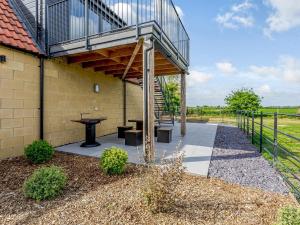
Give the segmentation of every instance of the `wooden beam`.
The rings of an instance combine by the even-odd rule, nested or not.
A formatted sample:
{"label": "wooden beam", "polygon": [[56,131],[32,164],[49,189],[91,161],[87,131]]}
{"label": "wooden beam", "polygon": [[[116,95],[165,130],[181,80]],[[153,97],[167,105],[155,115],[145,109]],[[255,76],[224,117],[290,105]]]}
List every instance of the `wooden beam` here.
{"label": "wooden beam", "polygon": [[87,62],[82,63],[82,67],[84,68],[95,67],[108,66],[112,66],[120,64],[110,59],[105,59],[103,60],[99,60]]}
{"label": "wooden beam", "polygon": [[[101,55],[98,53],[88,53],[90,54],[86,54],[78,56],[69,57],[68,59],[69,63],[82,63],[82,67],[84,68],[93,67],[100,67],[105,65],[109,66],[110,65],[115,65],[120,64],[118,60],[113,58],[106,58],[105,56]],[[170,65],[170,62],[158,53],[157,54],[156,52],[157,56],[155,59],[155,63],[158,65],[162,63],[164,64],[168,62]],[[128,64],[131,57],[132,56],[122,56],[120,57],[121,61],[121,64]],[[142,58],[142,54],[137,54],[137,55],[132,66],[137,67],[135,63],[140,63],[141,66]]]}
{"label": "wooden beam", "polygon": [[181,74],[181,135],[184,136],[186,135],[186,74]]}
{"label": "wooden beam", "polygon": [[178,71],[170,71],[168,72],[161,72],[154,74],[157,76],[164,76],[177,75],[181,73]]}
{"label": "wooden beam", "polygon": [[[110,59],[107,59],[92,61],[82,63],[82,67],[85,68],[93,67],[96,68],[95,71],[102,71],[102,69],[97,70],[98,67],[107,67],[111,66],[122,65],[128,63],[129,63],[130,58],[127,57],[121,58],[121,64]],[[132,64],[132,67],[137,67],[142,68],[143,64],[142,63],[142,54],[141,56],[137,56]],[[170,62],[165,59],[158,59],[156,60],[155,61],[155,66],[163,66],[172,65]]]}
{"label": "wooden beam", "polygon": [[[113,69],[105,71],[104,70],[105,74],[112,75],[118,74],[122,74],[120,77],[122,77],[123,73],[124,73],[124,69],[126,68],[122,69],[117,69],[113,70]],[[135,73],[139,73],[137,71],[132,68],[131,67],[130,72]]]}
{"label": "wooden beam", "polygon": [[158,66],[168,65],[171,65],[170,62],[164,59],[157,59],[159,60],[155,60],[155,64],[156,68]]}
{"label": "wooden beam", "polygon": [[181,72],[176,69],[159,69],[155,70],[155,75],[161,75],[163,74],[168,75],[172,74],[173,75],[175,73],[180,74]]}
{"label": "wooden beam", "polygon": [[[167,69],[165,70],[155,70],[155,75],[177,75],[181,73],[180,71],[173,69]],[[143,72],[136,72],[132,71],[134,72],[128,72],[127,76],[129,77],[132,76],[138,75],[142,73]],[[121,77],[123,75],[120,73],[115,73],[113,74],[117,77]]]}
{"label": "wooden beam", "polygon": [[[95,72],[100,71],[107,71],[112,69],[116,69],[117,68],[125,70],[125,66],[124,64],[114,63],[116,64],[108,65],[109,66],[105,65],[97,67],[93,70],[95,70]],[[132,68],[139,69],[139,67],[138,67],[140,63],[136,64],[134,64],[133,63]]]}
{"label": "wooden beam", "polygon": [[104,66],[95,68],[95,71],[102,71],[117,70],[125,70],[125,66],[122,64],[117,64],[109,66]]}
{"label": "wooden beam", "polygon": [[136,56],[140,50],[141,46],[143,45],[144,39],[145,38],[140,38],[138,42],[137,43],[137,44],[129,61],[122,77],[122,80],[124,80],[126,76],[134,61]]}
{"label": "wooden beam", "polygon": [[68,57],[68,63],[80,63],[92,61],[108,59],[112,59],[116,61],[121,57],[131,57],[133,49],[131,48],[127,48],[123,49],[118,49],[114,51],[109,51],[108,49],[102,50],[97,50],[96,52],[86,53],[81,55],[73,56]]}
{"label": "wooden beam", "polygon": [[106,49],[99,49],[101,50],[97,50],[96,52],[102,55],[107,58],[109,58],[110,54],[110,50]]}
{"label": "wooden beam", "polygon": [[[97,67],[95,70],[100,71],[106,70],[114,66],[122,65],[124,64],[112,63],[113,64],[109,63],[106,64],[104,63],[100,64],[99,65],[100,68]],[[134,63],[132,63],[131,67],[134,68],[140,69],[141,72],[143,67],[142,60],[138,59],[139,60],[135,60]],[[155,65],[158,66],[165,66],[172,65],[164,59],[162,59],[160,60],[155,61]],[[124,63],[127,61],[121,61]]]}
{"label": "wooden beam", "polygon": [[129,56],[130,58],[134,49],[130,48],[126,48],[124,49],[119,49],[115,51],[110,53],[109,58],[115,58],[126,57]]}
{"label": "wooden beam", "polygon": [[76,56],[67,57],[69,58],[67,59],[69,64],[74,63],[89,62],[87,61],[101,60],[106,59],[106,57],[100,54],[96,53],[89,53],[85,54]]}

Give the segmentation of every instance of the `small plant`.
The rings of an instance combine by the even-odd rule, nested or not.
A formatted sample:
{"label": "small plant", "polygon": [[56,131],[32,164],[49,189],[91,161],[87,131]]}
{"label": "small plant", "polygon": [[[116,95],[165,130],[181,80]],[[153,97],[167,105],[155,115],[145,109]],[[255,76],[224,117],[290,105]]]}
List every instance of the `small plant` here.
{"label": "small plant", "polygon": [[54,166],[50,166],[52,167],[43,167],[34,171],[34,172],[24,183],[23,188],[25,196],[36,200],[39,201],[53,198],[59,195],[65,186],[66,184],[67,178],[65,174],[61,168]]}
{"label": "small plant", "polygon": [[121,174],[124,172],[126,163],[127,163],[128,157],[128,155],[126,151],[120,148],[114,147],[110,147],[112,148],[105,149],[105,150],[100,159],[100,166],[105,172],[106,173],[110,175]]}
{"label": "small plant", "polygon": [[35,164],[38,164],[46,162],[52,159],[54,152],[54,147],[50,145],[47,141],[41,140],[37,140],[39,141],[35,141],[31,144],[26,147],[24,151],[26,158],[30,161]]}
{"label": "small plant", "polygon": [[276,225],[300,225],[300,208],[297,208],[290,206],[282,208],[279,212],[279,216],[278,221]]}
{"label": "small plant", "polygon": [[181,182],[184,171],[182,163],[183,159],[183,155],[178,155],[169,160],[165,160],[158,166],[151,166],[148,174],[143,185],[142,194],[144,198],[147,205],[152,213],[164,212],[171,209],[174,204],[178,198],[179,194],[177,191],[177,186]]}

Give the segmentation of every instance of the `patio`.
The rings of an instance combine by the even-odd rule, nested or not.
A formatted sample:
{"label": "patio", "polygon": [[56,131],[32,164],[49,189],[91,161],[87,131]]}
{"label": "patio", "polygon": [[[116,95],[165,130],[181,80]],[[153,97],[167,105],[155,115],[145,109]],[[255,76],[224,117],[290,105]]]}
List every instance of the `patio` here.
{"label": "patio", "polygon": [[[187,131],[186,136],[182,137],[180,133],[180,123],[174,123],[172,142],[168,144],[164,143],[155,143],[156,155],[156,159],[157,163],[161,159],[170,157],[177,151],[184,152],[184,165],[186,169],[186,172],[197,175],[207,176],[211,157],[215,139],[217,128],[216,124],[187,123]],[[103,137],[97,138],[97,141],[101,143],[101,146],[90,148],[81,148],[80,146],[81,142],[71,144],[57,147],[57,151],[93,157],[100,157],[104,150],[112,146],[123,148],[128,152],[129,162],[137,164],[144,164],[142,145],[138,147],[126,146],[124,139],[117,139],[117,133]]]}

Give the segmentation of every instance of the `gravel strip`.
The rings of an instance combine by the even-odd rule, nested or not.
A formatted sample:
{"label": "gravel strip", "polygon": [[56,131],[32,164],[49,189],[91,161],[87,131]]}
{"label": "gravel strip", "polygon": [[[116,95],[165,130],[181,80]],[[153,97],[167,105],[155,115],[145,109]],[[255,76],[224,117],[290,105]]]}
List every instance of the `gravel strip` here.
{"label": "gravel strip", "polygon": [[281,177],[261,155],[257,150],[257,148],[251,144],[244,134],[237,127],[219,126],[217,132],[212,156],[208,176],[219,178],[232,183],[259,188],[269,191],[285,194],[289,193],[289,190]]}

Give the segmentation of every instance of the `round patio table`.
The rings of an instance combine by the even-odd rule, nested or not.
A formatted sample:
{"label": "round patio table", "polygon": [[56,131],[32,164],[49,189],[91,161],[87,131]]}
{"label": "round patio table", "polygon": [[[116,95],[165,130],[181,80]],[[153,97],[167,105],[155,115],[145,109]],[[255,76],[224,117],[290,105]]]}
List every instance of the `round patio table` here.
{"label": "round patio table", "polygon": [[72,120],[70,121],[75,122],[83,124],[86,126],[85,138],[85,142],[80,145],[82,147],[87,147],[85,148],[94,147],[101,145],[100,143],[96,141],[96,125],[107,119],[106,117],[101,117],[99,118],[86,118],[78,120]]}

